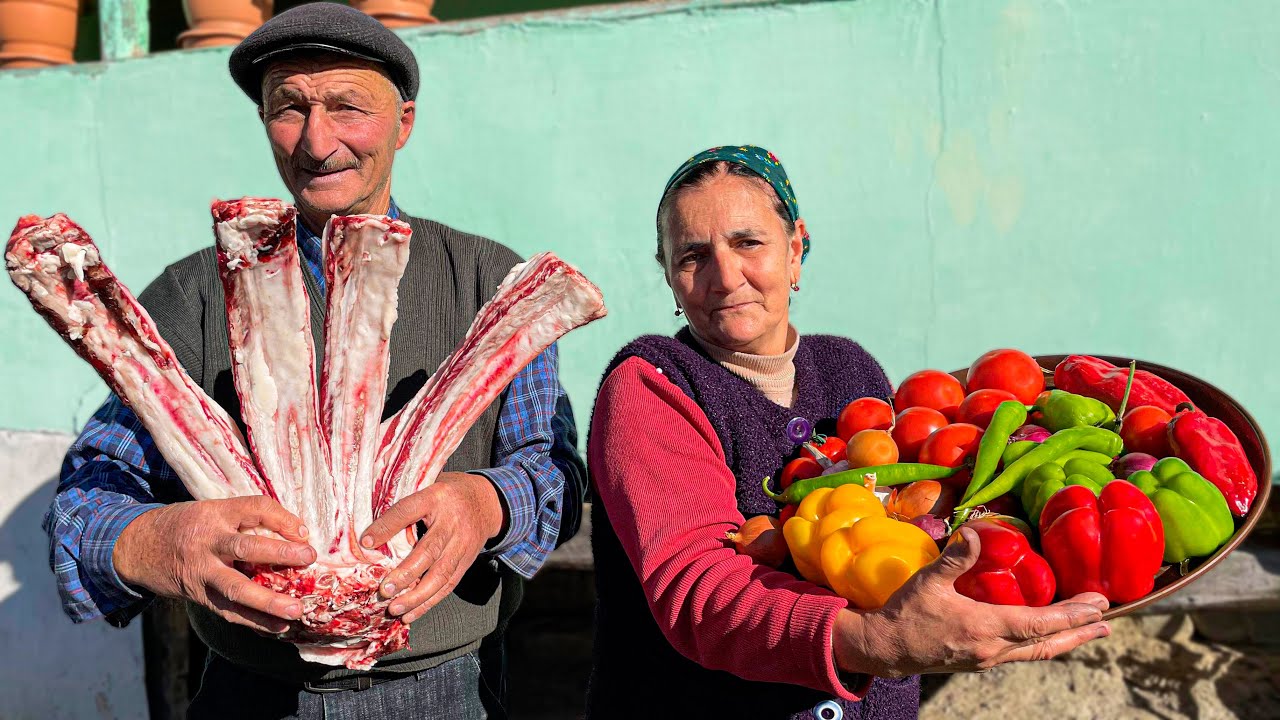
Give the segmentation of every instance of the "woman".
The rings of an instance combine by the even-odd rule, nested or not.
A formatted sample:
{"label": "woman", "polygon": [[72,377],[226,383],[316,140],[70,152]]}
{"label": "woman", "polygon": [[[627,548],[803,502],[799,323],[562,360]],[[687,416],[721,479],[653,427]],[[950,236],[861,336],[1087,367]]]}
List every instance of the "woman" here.
{"label": "woman", "polygon": [[673,338],[645,336],[626,346],[610,364],[595,406],[587,457],[596,497],[592,512],[597,594],[595,658],[588,698],[589,718],[912,718],[918,715],[920,672],[980,671],[1004,662],[1049,658],[1109,632],[1100,617],[1107,600],[1093,593],[1042,609],[982,605],[957,594],[951,584],[978,557],[978,536],[969,530],[939,560],[922,570],[878,612],[858,612],[829,591],[736,554],[722,539],[747,516],[779,512],[759,486],[763,476],[776,474],[794,449],[783,428],[793,416],[829,422],[848,401],[861,396],[889,397],[891,386],[877,361],[853,341],[829,336],[800,336],[789,322],[790,295],[797,291],[809,240],[791,185],[777,158],[759,147],[717,147],[690,158],[671,178],[658,206],[658,258],[687,326]]}

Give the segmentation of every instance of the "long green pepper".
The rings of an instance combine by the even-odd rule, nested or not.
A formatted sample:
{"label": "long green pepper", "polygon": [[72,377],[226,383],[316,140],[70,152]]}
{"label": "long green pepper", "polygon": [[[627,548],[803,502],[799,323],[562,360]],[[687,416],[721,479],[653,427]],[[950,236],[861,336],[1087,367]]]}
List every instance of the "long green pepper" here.
{"label": "long green pepper", "polygon": [[970,482],[963,495],[964,500],[969,499],[991,480],[1006,448],[1011,435],[1027,421],[1027,408],[1023,403],[1016,401],[1006,401],[999,404],[981,439]]}
{"label": "long green pepper", "polygon": [[764,492],[767,496],[779,503],[788,504],[798,504],[810,493],[820,488],[832,488],[851,483],[862,483],[865,475],[874,473],[877,487],[901,485],[922,480],[935,480],[950,477],[963,469],[963,465],[952,468],[943,466],[919,463],[896,463],[892,464],[859,468],[795,482],[779,494],[772,492],[769,487],[770,478],[766,477],[763,484]]}
{"label": "long green pepper", "polygon": [[1123,441],[1117,433],[1091,426],[1082,426],[1059,431],[1007,467],[991,482],[973,496],[957,506],[958,510],[969,509],[988,502],[1015,489],[1033,469],[1046,462],[1051,461],[1071,450],[1082,449],[1113,456],[1119,453],[1123,446]]}

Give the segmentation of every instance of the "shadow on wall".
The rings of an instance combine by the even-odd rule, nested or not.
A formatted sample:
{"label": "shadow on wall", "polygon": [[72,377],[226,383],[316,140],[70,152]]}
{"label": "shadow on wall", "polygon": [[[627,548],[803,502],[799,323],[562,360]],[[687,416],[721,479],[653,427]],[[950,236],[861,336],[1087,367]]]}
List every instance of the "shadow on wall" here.
{"label": "shadow on wall", "polygon": [[[0,695],[0,717],[79,718],[146,718],[140,634],[137,624],[121,631],[101,621],[75,625],[63,614],[49,565],[46,535],[39,525],[56,489],[56,477],[48,477],[49,460],[62,454],[29,450],[24,443],[3,443],[0,467],[20,472],[4,472],[4,480],[12,494],[0,500],[0,645],[6,649],[0,656],[0,672],[5,690]],[[33,464],[44,465],[44,474],[23,476],[20,470]]]}

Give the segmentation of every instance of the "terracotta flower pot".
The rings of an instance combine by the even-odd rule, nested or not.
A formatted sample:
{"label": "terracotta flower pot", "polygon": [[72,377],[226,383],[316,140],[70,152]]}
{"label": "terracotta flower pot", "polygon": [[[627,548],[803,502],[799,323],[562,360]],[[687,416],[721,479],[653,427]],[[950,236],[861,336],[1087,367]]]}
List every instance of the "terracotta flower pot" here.
{"label": "terracotta flower pot", "polygon": [[271,16],[273,7],[273,0],[182,0],[189,29],[178,36],[177,41],[180,47],[184,49],[236,45]]}
{"label": "terracotta flower pot", "polygon": [[437,22],[439,21],[430,14],[435,0],[350,0],[351,6],[377,19],[390,28],[399,28]]}
{"label": "terracotta flower pot", "polygon": [[37,68],[73,62],[73,51],[75,46],[79,5],[79,0],[0,0],[0,69]]}

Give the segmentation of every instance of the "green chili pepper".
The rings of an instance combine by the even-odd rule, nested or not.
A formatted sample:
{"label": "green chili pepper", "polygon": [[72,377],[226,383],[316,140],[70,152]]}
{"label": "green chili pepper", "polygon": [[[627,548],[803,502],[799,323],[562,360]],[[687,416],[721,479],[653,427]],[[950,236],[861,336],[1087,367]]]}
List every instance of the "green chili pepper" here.
{"label": "green chili pepper", "polygon": [[1115,479],[1114,474],[1104,465],[1079,458],[1068,460],[1062,467],[1067,476],[1078,475],[1084,475],[1097,483],[1100,487]]}
{"label": "green chili pepper", "polygon": [[1042,424],[1053,433],[1069,428],[1085,426],[1101,426],[1115,421],[1116,417],[1111,408],[1099,400],[1054,389],[1040,408],[1043,417]]}
{"label": "green chili pepper", "polygon": [[957,506],[960,510],[969,509],[990,501],[1017,488],[1032,470],[1072,450],[1083,449],[1110,455],[1118,454],[1124,444],[1120,436],[1110,431],[1090,426],[1081,426],[1067,429],[1056,433],[1041,443],[1039,447],[1032,450],[1004,469],[992,482],[972,497]]}
{"label": "green chili pepper", "polygon": [[1067,452],[1051,462],[1063,467],[1069,461],[1075,459],[1081,459],[1093,463],[1101,465],[1108,466],[1114,458],[1103,453],[1080,449]]}
{"label": "green chili pepper", "polygon": [[1001,457],[1001,461],[1004,466],[1009,465],[1039,445],[1037,441],[1026,440],[1017,442],[1011,443],[1006,447]]}
{"label": "green chili pepper", "polygon": [[769,487],[770,477],[765,477],[763,486],[765,494],[776,502],[784,504],[798,504],[811,492],[820,488],[833,488],[850,483],[862,483],[864,475],[875,474],[876,487],[901,485],[922,480],[934,480],[948,478],[960,471],[965,466],[949,467],[919,463],[897,463],[893,464],[859,468],[795,482],[779,494],[772,492]]}
{"label": "green chili pepper", "polygon": [[1208,556],[1228,541],[1235,531],[1231,512],[1223,495],[1214,485],[1177,458],[1165,458],[1156,463],[1152,470],[1136,472],[1127,479],[1150,497],[1163,523],[1165,541],[1164,562],[1179,563],[1191,557]]}
{"label": "green chili pepper", "polygon": [[991,480],[1012,433],[1026,422],[1027,408],[1023,403],[1016,401],[1004,401],[997,407],[981,439],[970,482],[962,498],[967,499],[975,494]]}

